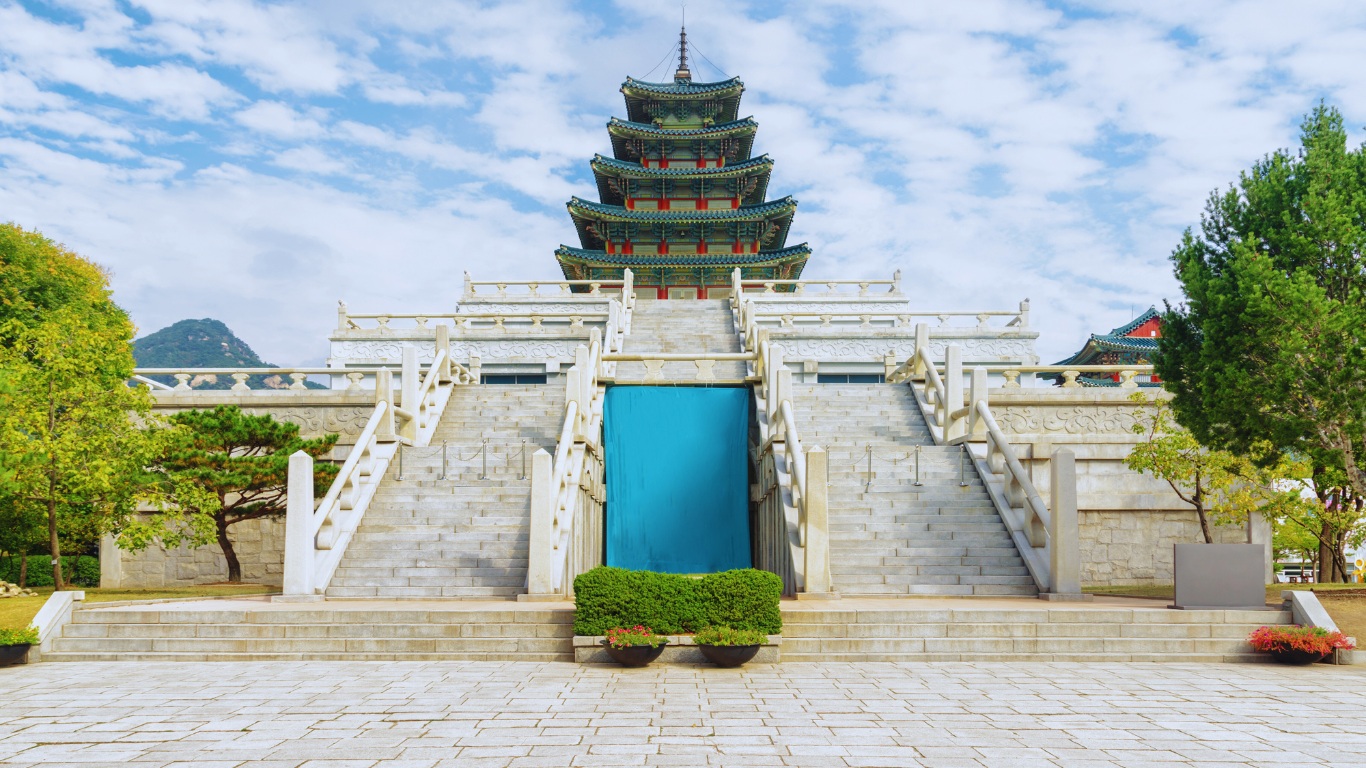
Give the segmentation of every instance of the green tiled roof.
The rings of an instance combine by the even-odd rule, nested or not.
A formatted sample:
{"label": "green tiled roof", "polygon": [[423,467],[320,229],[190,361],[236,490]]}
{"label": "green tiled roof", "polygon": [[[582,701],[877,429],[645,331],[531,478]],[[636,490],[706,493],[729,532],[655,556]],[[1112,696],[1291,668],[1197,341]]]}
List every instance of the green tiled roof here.
{"label": "green tiled roof", "polygon": [[751,117],[701,128],[681,129],[658,127],[653,124],[619,119],[614,117],[607,124],[609,133],[635,137],[640,136],[671,138],[678,137],[686,138],[715,136],[720,137],[739,134],[752,133],[757,130],[758,123]]}
{"label": "green tiled roof", "polygon": [[743,82],[737,77],[722,81],[704,83],[691,81],[682,83],[675,81],[664,83],[647,82],[628,77],[620,89],[625,93],[636,91],[652,95],[673,96],[713,96],[719,92],[744,89]]}
{"label": "green tiled roof", "polygon": [[797,206],[797,200],[790,196],[754,205],[741,206],[737,209],[713,210],[679,210],[657,211],[628,210],[624,207],[592,202],[576,197],[571,198],[567,206],[572,215],[598,220],[676,223],[741,221],[758,221],[793,214]]}
{"label": "green tiled roof", "polygon": [[563,263],[587,264],[597,266],[616,266],[625,267],[648,266],[762,266],[797,261],[805,261],[811,254],[810,246],[804,243],[799,245],[776,250],[745,254],[697,254],[693,253],[669,254],[608,254],[604,251],[583,249],[562,245],[556,251],[556,256]]}
{"label": "green tiled roof", "polygon": [[759,168],[772,168],[773,161],[767,154],[721,167],[703,168],[671,168],[667,169],[647,168],[636,162],[620,160],[596,154],[592,162],[595,171],[602,167],[604,172],[612,171],[611,175],[637,178],[688,177],[720,177],[745,174]]}
{"label": "green tiled roof", "polygon": [[1153,319],[1157,319],[1161,317],[1154,307],[1150,307],[1147,311],[1126,324],[1111,330],[1108,334],[1104,334],[1101,336],[1126,336],[1134,331],[1145,323]]}

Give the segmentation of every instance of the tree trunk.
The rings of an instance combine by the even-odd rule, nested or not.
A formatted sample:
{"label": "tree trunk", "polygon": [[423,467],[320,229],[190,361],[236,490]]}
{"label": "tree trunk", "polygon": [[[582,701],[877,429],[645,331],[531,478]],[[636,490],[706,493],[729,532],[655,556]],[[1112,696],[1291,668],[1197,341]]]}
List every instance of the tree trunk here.
{"label": "tree trunk", "polygon": [[1321,583],[1331,583],[1333,579],[1333,552],[1330,543],[1334,540],[1332,528],[1328,523],[1324,521],[1319,536],[1318,558],[1319,570],[1316,580]]}
{"label": "tree trunk", "polygon": [[216,517],[218,543],[225,557],[228,568],[228,582],[237,583],[241,581],[241,571],[240,564],[233,548],[232,542],[228,536],[228,529],[229,523],[224,515]]}
{"label": "tree trunk", "polygon": [[[48,501],[48,515],[49,545],[52,567],[54,591],[62,591],[64,587],[58,531],[55,495],[50,495]],[[51,494],[56,494],[54,489]]]}
{"label": "tree trunk", "polygon": [[26,587],[28,560],[27,554],[21,552],[18,579],[18,585],[21,589]]}
{"label": "tree trunk", "polygon": [[1206,512],[1203,505],[1196,505],[1196,511],[1205,543],[1210,544],[1214,543],[1214,539],[1210,528]]}

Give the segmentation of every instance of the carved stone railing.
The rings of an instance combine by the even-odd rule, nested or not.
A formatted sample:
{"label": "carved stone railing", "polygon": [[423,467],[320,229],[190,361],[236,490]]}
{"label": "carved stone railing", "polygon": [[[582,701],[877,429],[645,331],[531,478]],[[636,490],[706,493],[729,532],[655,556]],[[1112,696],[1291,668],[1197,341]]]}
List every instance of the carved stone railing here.
{"label": "carved stone railing", "polygon": [[629,333],[634,302],[632,271],[624,270],[622,312],[610,322],[605,336],[592,328],[588,345],[576,348],[574,365],[566,372],[566,399],[565,418],[553,458],[542,449],[533,458],[528,564],[527,599],[572,599],[574,577],[602,563],[606,491],[602,426],[605,403],[605,382],[615,374],[616,363],[610,358],[621,350]]}
{"label": "carved stone railing", "polygon": [[338,330],[424,330],[434,327],[433,323],[440,325],[448,325],[461,329],[501,329],[532,330],[562,326],[581,329],[585,322],[601,322],[607,320],[610,313],[606,311],[583,311],[579,312],[539,311],[532,310],[528,312],[462,312],[443,315],[384,313],[348,313],[345,317],[345,324]]}
{"label": "carved stone railing", "polygon": [[[920,345],[912,359],[897,367],[888,381],[908,383],[937,445],[964,445],[1006,525],[1042,595],[1054,599],[1080,599],[1080,541],[1076,497],[1075,459],[1071,451],[1059,450],[1052,455],[1051,509],[1045,504],[997,423],[988,404],[987,366],[973,366],[965,405],[961,351],[955,344],[947,348],[941,376],[938,362],[931,358],[928,345]],[[967,443],[981,443],[970,448]]]}
{"label": "carved stone railing", "polygon": [[399,445],[428,446],[455,386],[472,385],[478,380],[468,371],[450,360],[448,330],[442,327],[437,330],[438,351],[424,378],[419,372],[416,349],[406,346],[403,353],[400,403],[394,404],[392,374],[385,368],[375,374],[375,408],[322,501],[315,506],[313,488],[313,458],[301,451],[290,457],[289,466],[283,589],[283,599],[317,599],[326,589],[385,474]]}
{"label": "carved stone railing", "polygon": [[[930,317],[938,318],[938,328],[973,328],[981,330],[996,328],[1028,328],[1029,305],[1026,299],[1017,311],[954,311],[950,312],[868,311],[857,309],[846,311],[794,311],[785,306],[776,310],[747,298],[743,304],[747,311],[754,313],[756,322],[763,326],[785,328],[906,328],[914,326],[919,318]],[[964,325],[953,321],[967,317],[976,321],[976,325]],[[992,319],[1005,318],[1004,324],[992,325]]]}
{"label": "carved stone railing", "polygon": [[[633,297],[633,285],[629,276],[619,281],[584,280],[534,281],[477,281],[472,279],[469,273],[464,273],[464,298],[468,300],[477,297],[518,298],[541,298],[545,297],[570,298],[577,296],[598,296],[615,294],[622,298]],[[574,288],[587,289],[586,291],[575,291]],[[493,289],[480,292],[480,288]],[[604,288],[617,289],[604,292]]]}
{"label": "carved stone railing", "polygon": [[754,283],[745,283],[741,278],[740,271],[737,267],[732,273],[732,305],[747,294],[758,293],[769,295],[817,295],[828,296],[847,295],[868,296],[873,295],[874,288],[888,287],[882,294],[901,295],[900,286],[901,273],[898,269],[891,280],[767,280]]}
{"label": "carved stone railing", "polygon": [[[727,353],[660,353],[616,353],[605,355],[604,361],[614,363],[641,363],[645,369],[645,374],[642,380],[648,382],[676,381],[717,382],[731,382],[736,380],[717,377],[715,367],[718,362],[749,362],[755,359],[754,352]],[[669,363],[691,363],[695,368],[695,377],[688,379],[665,376],[664,366]],[[738,381],[750,380],[748,376]],[[615,381],[616,377],[609,377]]]}
{"label": "carved stone railing", "polygon": [[[1154,366],[1150,365],[1121,365],[1031,366],[984,366],[988,372],[1001,374],[1005,380],[1003,388],[1021,388],[1020,376],[1030,374],[1060,374],[1063,379],[1060,386],[1066,390],[1083,386],[1077,379],[1084,374],[1099,374],[1105,378],[1115,377],[1117,387],[1124,389],[1136,389],[1140,386],[1139,376],[1151,377],[1154,373]],[[1042,386],[1055,387],[1052,381]]]}
{"label": "carved stone railing", "polygon": [[[158,391],[193,392],[223,391],[215,390],[197,389],[196,385],[204,383],[216,383],[220,376],[230,377],[234,383],[229,390],[237,393],[286,390],[301,391],[309,389],[305,383],[310,376],[355,376],[352,388],[357,391],[363,389],[361,382],[365,372],[343,368],[304,367],[282,368],[136,368],[133,379],[143,383]],[[252,388],[253,381],[264,381],[275,377],[282,385],[287,378],[290,383],[282,387],[265,386]],[[177,381],[174,386],[150,379],[154,376],[171,376]]]}

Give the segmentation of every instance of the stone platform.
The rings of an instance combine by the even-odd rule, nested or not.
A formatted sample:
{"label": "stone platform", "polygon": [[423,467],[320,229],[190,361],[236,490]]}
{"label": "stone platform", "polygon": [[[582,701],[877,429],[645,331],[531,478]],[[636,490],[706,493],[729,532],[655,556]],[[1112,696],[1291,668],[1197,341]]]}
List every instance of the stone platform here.
{"label": "stone platform", "polygon": [[[416,600],[402,601],[336,600],[305,604],[273,602],[268,598],[245,597],[194,601],[80,606],[44,658],[49,661],[228,661],[381,660],[574,661],[575,655],[570,602]],[[855,598],[829,601],[783,601],[782,661],[786,662],[961,661],[1088,661],[1215,662],[1265,660],[1248,647],[1244,638],[1260,625],[1290,623],[1290,614],[1278,606],[1264,611],[1169,611],[1166,601],[1108,597],[1062,607],[1027,598]]]}

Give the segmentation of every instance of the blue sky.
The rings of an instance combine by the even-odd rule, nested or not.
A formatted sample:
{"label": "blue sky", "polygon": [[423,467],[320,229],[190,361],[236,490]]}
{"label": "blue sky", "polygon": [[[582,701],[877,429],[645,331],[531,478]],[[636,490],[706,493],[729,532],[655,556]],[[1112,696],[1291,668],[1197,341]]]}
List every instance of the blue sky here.
{"label": "blue sky", "polygon": [[[625,75],[644,76],[675,43],[679,12],[677,2],[447,2],[436,0],[253,2],[246,0],[0,0],[0,218],[41,230],[111,269],[117,299],[146,333],[188,316],[221,318],[267,359],[282,365],[321,362],[340,297],[357,311],[449,311],[458,299],[464,269],[483,279],[554,277],[554,248],[576,240],[563,201],[595,193],[586,161],[610,150],[603,124],[622,111],[618,86]],[[1164,298],[1180,298],[1166,259],[1184,227],[1197,224],[1204,199],[1268,151],[1295,144],[1300,117],[1322,99],[1342,109],[1357,144],[1366,118],[1366,4],[1355,2],[919,2],[875,0],[786,3],[690,0],[687,17],[697,79],[738,74],[748,86],[742,111],[761,122],[756,149],[776,158],[770,196],[795,195],[802,203],[789,241],[812,243],[811,278],[882,277],[902,268],[913,304],[922,309],[1004,309],[1029,296],[1046,363],[1076,349],[1089,331],[1105,331]]]}

